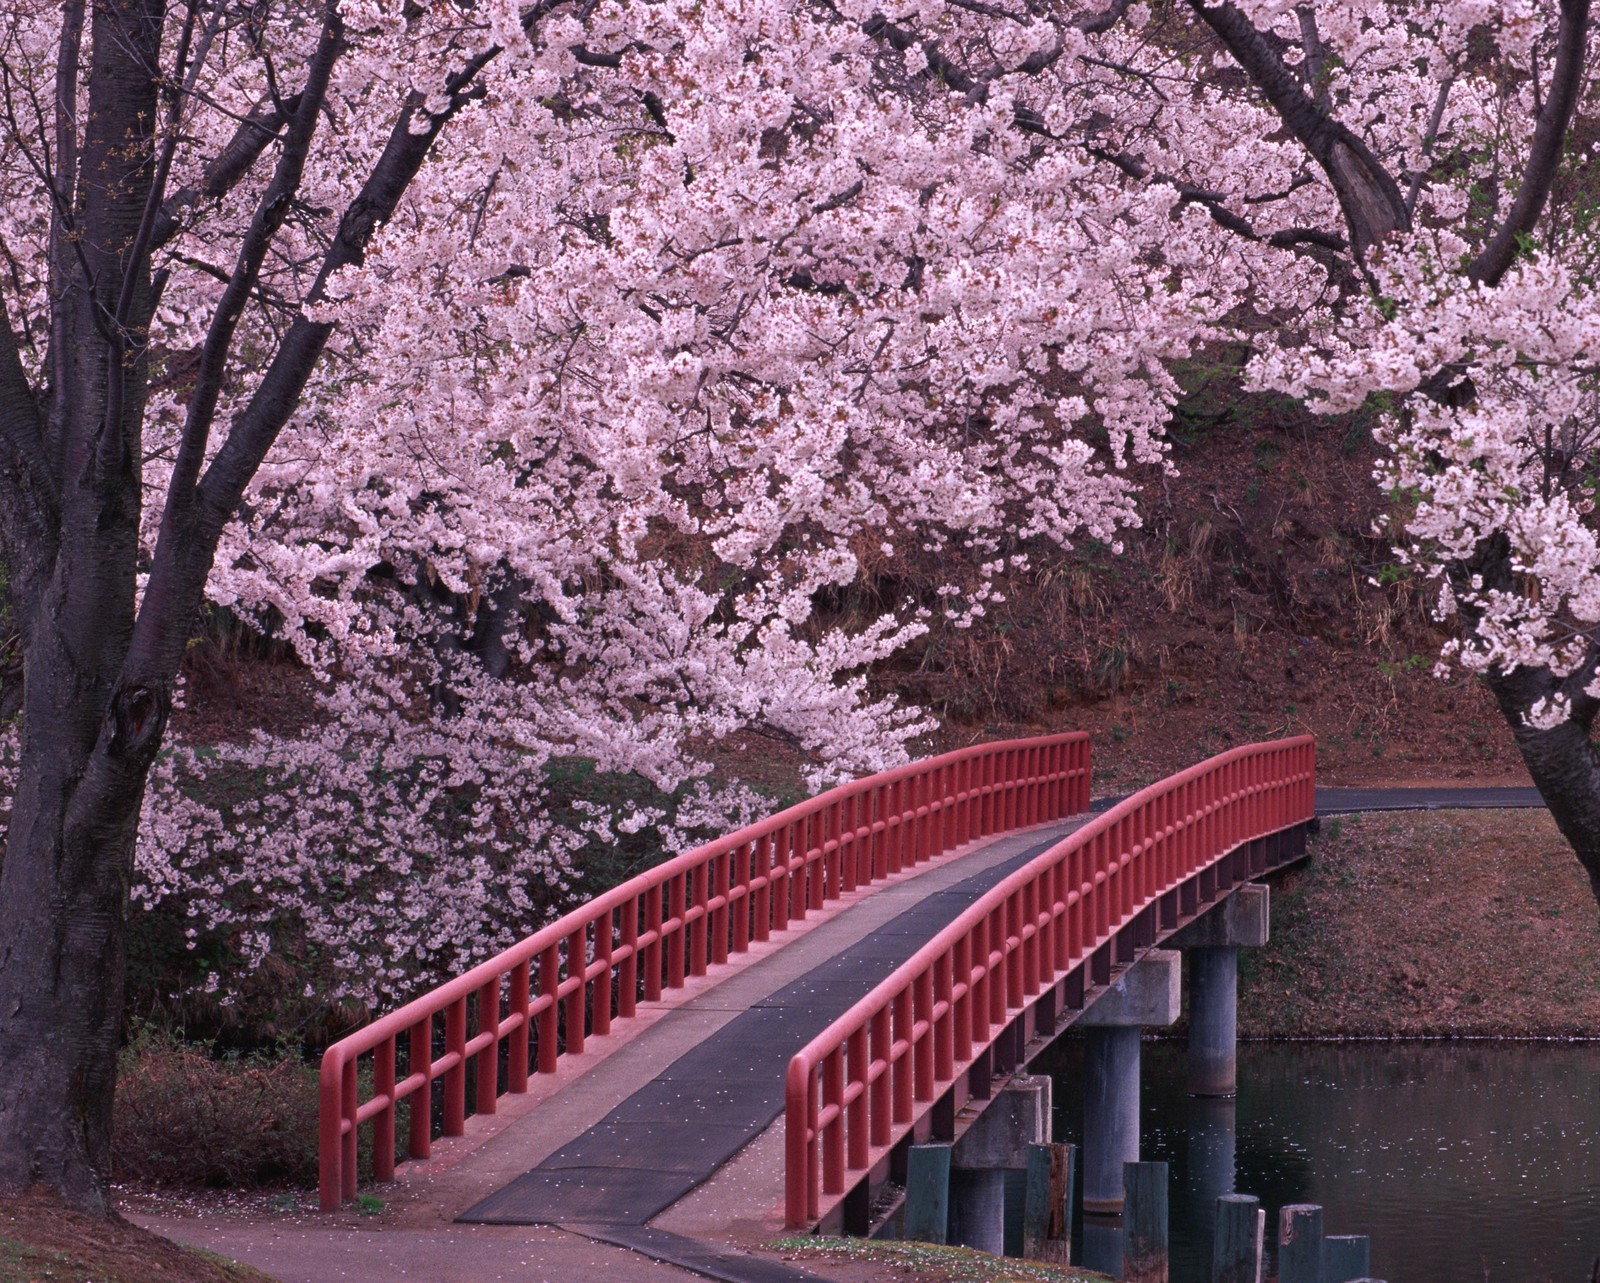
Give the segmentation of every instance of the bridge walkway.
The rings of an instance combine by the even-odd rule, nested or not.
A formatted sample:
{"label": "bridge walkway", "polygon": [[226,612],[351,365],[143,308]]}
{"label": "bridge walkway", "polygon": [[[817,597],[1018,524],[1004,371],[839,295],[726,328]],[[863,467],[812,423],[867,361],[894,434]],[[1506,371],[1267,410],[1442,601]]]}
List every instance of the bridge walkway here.
{"label": "bridge walkway", "polygon": [[[391,1190],[396,1213],[409,1222],[449,1219],[484,1225],[561,1225],[650,1252],[650,1234],[635,1232],[700,1186],[780,1117],[784,1102],[784,1074],[790,1057],[995,883],[1085,822],[1076,817],[982,841],[857,892],[745,965],[724,970],[691,998],[652,1017],[631,1039],[592,1039],[577,1071],[532,1107],[469,1121],[465,1138],[437,1142],[433,1158],[401,1166]],[[781,1139],[760,1142],[766,1179],[718,1186],[712,1217],[721,1240],[754,1244],[783,1230]],[[706,1219],[691,1206],[684,1229]]]}

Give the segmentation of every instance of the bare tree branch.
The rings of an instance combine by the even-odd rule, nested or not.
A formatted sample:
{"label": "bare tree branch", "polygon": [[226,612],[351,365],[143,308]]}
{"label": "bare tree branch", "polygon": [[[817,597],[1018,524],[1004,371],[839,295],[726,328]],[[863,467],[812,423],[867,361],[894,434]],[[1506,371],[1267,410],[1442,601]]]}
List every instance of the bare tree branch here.
{"label": "bare tree branch", "polygon": [[1410,218],[1396,181],[1363,142],[1311,96],[1277,51],[1231,1],[1189,0],[1191,8],[1215,33],[1290,130],[1326,172],[1340,201],[1353,251],[1358,259],[1391,232],[1410,229]]}
{"label": "bare tree branch", "polygon": [[183,214],[205,201],[219,200],[245,177],[299,109],[299,95],[283,100],[282,108],[267,99],[259,103],[239,125],[226,145],[205,168],[202,182],[185,187],[167,197],[162,206],[152,233],[152,248],[158,248],[170,242],[181,230]]}
{"label": "bare tree branch", "polygon": [[300,95],[273,177],[262,195],[240,245],[235,266],[215,310],[202,348],[195,384],[189,398],[181,443],[169,488],[168,515],[173,519],[188,506],[203,461],[229,353],[245,305],[256,287],[269,246],[283,224],[300,183],[333,68],[344,46],[343,23],[332,3],[325,12],[322,33],[308,67],[306,83]]}
{"label": "bare tree branch", "polygon": [[1309,4],[1301,4],[1296,7],[1297,20],[1300,26],[1307,84],[1317,104],[1325,111],[1331,111],[1331,101],[1327,79],[1327,60],[1326,51],[1320,37],[1314,8]]}
{"label": "bare tree branch", "polygon": [[1307,245],[1343,253],[1349,244],[1341,237],[1312,229],[1298,228],[1286,229],[1264,236],[1244,217],[1228,207],[1225,195],[1169,175],[1154,171],[1139,157],[1091,146],[1087,149],[1091,155],[1112,165],[1130,177],[1171,187],[1178,193],[1180,204],[1200,204],[1219,226],[1248,240],[1285,248]]}
{"label": "bare tree branch", "polygon": [[48,259],[48,289],[52,303],[47,358],[49,402],[45,428],[55,454],[63,437],[70,348],[68,328],[69,309],[58,305],[68,288],[76,263],[71,239],[70,215],[76,186],[78,134],[76,107],[85,6],[82,0],[69,0],[63,7],[63,24],[58,53],[55,88],[55,151],[52,210]]}
{"label": "bare tree branch", "polygon": [[[1437,139],[1450,93],[1455,81],[1455,76],[1448,76],[1440,85],[1423,143],[1424,156],[1431,154],[1432,148]],[[1416,203],[1427,174],[1427,167],[1425,163],[1412,176],[1406,196],[1406,208],[1408,216],[1414,216]]]}
{"label": "bare tree branch", "polygon": [[1515,261],[1521,239],[1532,232],[1543,210],[1556,174],[1583,79],[1590,9],[1589,0],[1561,0],[1556,59],[1549,88],[1537,117],[1534,136],[1520,188],[1497,233],[1468,268],[1468,279],[1494,285]]}

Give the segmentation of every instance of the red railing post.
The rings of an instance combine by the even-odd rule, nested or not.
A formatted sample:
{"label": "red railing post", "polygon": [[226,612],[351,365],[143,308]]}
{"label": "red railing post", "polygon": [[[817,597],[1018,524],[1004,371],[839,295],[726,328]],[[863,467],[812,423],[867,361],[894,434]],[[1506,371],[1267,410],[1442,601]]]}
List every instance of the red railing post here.
{"label": "red railing post", "polygon": [[770,937],[774,905],[783,903],[781,894],[774,900],[772,890],[776,876],[773,857],[774,843],[770,832],[757,839],[753,854],[753,876],[762,880],[756,890],[753,920],[754,939],[759,942],[766,942]]}
{"label": "red railing post", "polygon": [[824,868],[826,872],[826,898],[837,900],[848,890],[853,891],[855,887],[853,875],[845,870],[846,850],[842,841],[842,818],[838,805],[827,807],[820,815],[820,843],[824,852]]}
{"label": "red railing post", "polygon": [[612,1017],[613,961],[616,929],[613,910],[606,909],[595,917],[593,929],[594,936],[595,970],[590,1008],[591,1029],[595,1036],[609,1034]]}
{"label": "red railing post", "polygon": [[804,920],[807,915],[810,896],[808,882],[810,874],[809,845],[806,819],[794,819],[786,826],[784,846],[789,876],[789,919],[796,921]]}
{"label": "red railing post", "polygon": [[477,1113],[490,1114],[495,1113],[498,1093],[498,1063],[500,1012],[500,981],[498,975],[479,986],[477,1032],[480,1037],[487,1035],[489,1040],[474,1056],[474,1108]]}
{"label": "red railing post", "polygon": [[873,1013],[869,1018],[870,1046],[869,1080],[871,1141],[874,1146],[888,1146],[892,1132],[893,1118],[891,1091],[893,1042],[890,1011],[885,1007]]}
{"label": "red railing post", "polygon": [[709,962],[713,965],[726,964],[730,955],[730,923],[732,879],[732,852],[726,852],[713,858],[711,866],[714,876],[711,891],[714,907],[711,913]]}
{"label": "red railing post", "polygon": [[639,981],[639,900],[637,896],[630,896],[621,907],[622,917],[620,946],[624,953],[618,976],[618,1013],[620,1018],[630,1018],[636,1013]]}
{"label": "red railing post", "polygon": [[688,874],[676,874],[667,885],[667,918],[663,921],[662,930],[666,937],[667,972],[665,980],[666,986],[673,989],[682,988],[686,975],[687,897],[686,881]]}
{"label": "red railing post", "polygon": [[934,1076],[937,1081],[948,1081],[953,1078],[956,1059],[955,1048],[955,1036],[957,1011],[954,996],[955,957],[947,951],[936,961],[934,996],[935,1009]]}
{"label": "red railing post", "polygon": [[463,994],[445,1008],[446,1058],[452,1058],[444,1076],[443,1136],[458,1137],[464,1134],[465,1107],[467,999]]}
{"label": "red railing post", "polygon": [[432,1016],[428,1015],[417,1021],[408,1031],[410,1076],[421,1076],[421,1084],[411,1095],[412,1104],[409,1113],[408,1155],[414,1160],[429,1158],[431,1151],[431,1114],[433,1073],[432,1054]]}
{"label": "red railing post", "polygon": [[818,1195],[815,1140],[817,1115],[815,1066],[802,1056],[796,1056],[789,1064],[785,1082],[785,1207],[787,1226],[796,1229],[818,1214],[819,1199]]}
{"label": "red railing post", "polygon": [[568,1054],[582,1054],[586,1043],[586,1019],[588,952],[586,930],[581,927],[567,937],[566,972],[564,1004],[565,1024],[565,1049]]}
{"label": "red railing post", "polygon": [[857,1169],[867,1167],[870,1150],[869,1110],[870,1099],[867,1087],[870,1072],[869,1061],[869,1029],[865,1025],[849,1035],[848,1044],[847,1082],[859,1085],[859,1089],[847,1109],[848,1143],[848,1165]]}
{"label": "red railing post", "polygon": [[898,1125],[912,1122],[914,1102],[914,1037],[913,1004],[911,987],[907,986],[894,996],[892,1007],[893,1012],[892,1083],[893,1120]]}
{"label": "red railing post", "polygon": [[690,974],[696,977],[706,976],[708,967],[709,905],[710,897],[709,870],[705,864],[700,864],[692,871],[692,905],[695,916],[689,932],[690,946],[689,958]]}
{"label": "red railing post", "polygon": [[845,1112],[844,1090],[845,1070],[843,1051],[836,1048],[823,1062],[823,1074],[821,1114],[832,1114],[826,1121],[818,1120],[822,1131],[823,1192],[831,1194],[842,1192],[846,1158],[844,1142]]}
{"label": "red railing post", "polygon": [[559,1051],[560,993],[560,960],[558,944],[553,942],[540,954],[539,1000],[543,1004],[537,1019],[538,1039],[537,1068],[540,1073],[552,1073],[556,1071]]}
{"label": "red railing post", "polygon": [[341,1111],[344,1121],[341,1150],[342,1196],[345,1201],[355,1198],[357,1192],[358,1166],[357,1096],[358,1092],[357,1059],[352,1056],[343,1063],[341,1102]]}
{"label": "red railing post", "polygon": [[912,1039],[913,1092],[916,1102],[932,1101],[934,1092],[936,1047],[934,1016],[934,988],[932,971],[925,970],[916,976],[912,988]]}
{"label": "red railing post", "polygon": [[753,843],[743,842],[734,851],[732,883],[728,889],[730,898],[738,891],[736,907],[730,905],[733,952],[741,954],[747,952],[751,938],[751,923],[753,898],[751,885],[756,875],[752,869]]}
{"label": "red railing post", "polygon": [[509,999],[510,1015],[519,1022],[508,1044],[508,1091],[515,1093],[526,1093],[529,1083],[530,1011],[530,964],[525,958],[516,964],[511,971]]}
{"label": "red railing post", "polygon": [[320,1211],[329,1212],[337,1210],[343,1200],[343,1157],[342,1130],[346,1120],[343,1113],[343,1059],[331,1052],[321,1061],[319,1079],[319,1191]]}

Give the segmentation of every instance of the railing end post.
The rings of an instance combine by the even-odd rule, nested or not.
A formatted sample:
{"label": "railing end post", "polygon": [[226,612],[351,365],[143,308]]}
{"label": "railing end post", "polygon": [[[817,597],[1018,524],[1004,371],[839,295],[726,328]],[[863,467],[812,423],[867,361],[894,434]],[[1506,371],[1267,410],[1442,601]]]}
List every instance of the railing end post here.
{"label": "railing end post", "polygon": [[343,1203],[342,1141],[343,1127],[342,1107],[344,1054],[336,1043],[323,1054],[319,1070],[319,1207],[322,1212],[336,1212]]}

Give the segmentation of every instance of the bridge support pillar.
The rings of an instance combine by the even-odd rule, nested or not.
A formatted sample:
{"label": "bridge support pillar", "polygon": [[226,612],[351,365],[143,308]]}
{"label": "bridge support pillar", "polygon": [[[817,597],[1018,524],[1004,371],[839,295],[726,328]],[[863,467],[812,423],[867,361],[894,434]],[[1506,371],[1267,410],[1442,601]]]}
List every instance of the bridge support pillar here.
{"label": "bridge support pillar", "polygon": [[1173,937],[1171,943],[1189,952],[1191,985],[1189,1010],[1188,1089],[1193,1096],[1233,1096],[1237,1088],[1237,968],[1239,948],[1264,946],[1269,935],[1269,893],[1266,885],[1248,884]]}
{"label": "bridge support pillar", "polygon": [[1140,1042],[1142,1028],[1169,1026],[1179,1017],[1181,959],[1177,953],[1158,949],[1127,970],[1078,1022],[1086,1033],[1086,1090],[1085,1094],[1083,1207],[1087,1214],[1120,1214],[1124,1199],[1124,1163],[1139,1160]]}
{"label": "bridge support pillar", "polygon": [[1205,1097],[1230,1097],[1237,1092],[1237,974],[1238,948],[1206,948],[1190,950],[1190,1019],[1188,1041],[1188,1090],[1191,1095]]}
{"label": "bridge support pillar", "polygon": [[997,1256],[1004,1255],[1006,1171],[1002,1169],[957,1169],[952,1172],[951,1199],[951,1242]]}
{"label": "bridge support pillar", "polygon": [[1021,1205],[1008,1210],[1007,1189],[1009,1183],[1022,1195],[1026,1182],[1008,1179],[1008,1172],[1026,1173],[1030,1147],[1050,1140],[1051,1086],[1048,1077],[1015,1077],[986,1107],[955,1144],[952,1153],[950,1242],[998,1255],[1004,1255],[1008,1221],[1020,1221]]}

